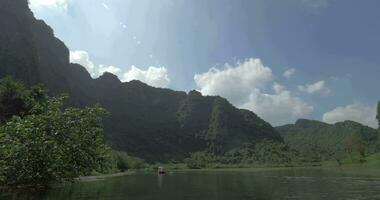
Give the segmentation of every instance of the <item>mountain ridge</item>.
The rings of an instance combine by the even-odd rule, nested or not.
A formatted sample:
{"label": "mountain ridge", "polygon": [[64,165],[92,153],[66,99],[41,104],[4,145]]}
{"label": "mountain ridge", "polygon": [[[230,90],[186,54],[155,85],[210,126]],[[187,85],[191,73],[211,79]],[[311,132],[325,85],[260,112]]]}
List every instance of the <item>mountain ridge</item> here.
{"label": "mountain ridge", "polygon": [[320,157],[327,159],[331,159],[331,152],[340,152],[345,151],[354,139],[365,144],[367,153],[373,153],[377,147],[377,143],[379,135],[378,130],[372,128],[353,121],[347,120],[343,122],[338,122],[334,124],[330,124],[323,122],[314,120],[300,119],[294,124],[290,124],[276,127],[276,129],[281,135],[286,143],[300,152],[306,152],[311,155],[316,154]]}
{"label": "mountain ridge", "polygon": [[2,0],[0,6],[0,37],[0,77],[11,76],[23,82],[28,85],[41,84],[53,95],[68,93],[70,97],[67,104],[71,106],[84,106],[99,103],[112,114],[104,121],[105,137],[109,145],[118,150],[127,151],[132,155],[141,157],[150,161],[160,161],[181,160],[193,152],[202,151],[211,151],[215,153],[222,153],[246,143],[254,143],[263,140],[270,140],[282,142],[280,135],[272,126],[250,111],[237,109],[224,98],[217,96],[203,96],[197,91],[184,92],[152,87],[139,81],[121,82],[116,75],[105,73],[97,79],[93,79],[83,66],[69,62],[69,50],[62,41],[54,36],[54,31],[44,21],[35,19],[28,6],[28,0]]}

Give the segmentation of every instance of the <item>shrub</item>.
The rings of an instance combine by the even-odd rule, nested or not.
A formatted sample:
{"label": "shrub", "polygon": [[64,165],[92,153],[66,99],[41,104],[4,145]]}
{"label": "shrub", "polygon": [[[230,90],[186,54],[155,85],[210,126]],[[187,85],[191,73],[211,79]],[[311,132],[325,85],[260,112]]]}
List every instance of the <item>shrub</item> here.
{"label": "shrub", "polygon": [[33,96],[36,92],[28,91],[28,95],[25,99],[33,103],[28,110],[28,115],[23,115],[19,116],[15,115],[0,127],[0,184],[10,186],[47,186],[52,182],[66,180],[70,180],[81,175],[88,175],[93,171],[103,171],[106,167],[107,155],[106,157],[107,148],[103,140],[102,118],[106,115],[106,111],[99,106],[87,107],[82,109],[74,108],[69,108],[62,110],[62,105],[66,97],[47,97],[41,89],[32,89],[45,97],[39,100]]}

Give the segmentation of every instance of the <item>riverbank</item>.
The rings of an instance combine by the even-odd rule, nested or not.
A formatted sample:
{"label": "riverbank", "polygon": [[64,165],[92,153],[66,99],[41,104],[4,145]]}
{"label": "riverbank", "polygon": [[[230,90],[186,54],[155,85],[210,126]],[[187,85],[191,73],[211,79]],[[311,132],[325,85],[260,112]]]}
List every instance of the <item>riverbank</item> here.
{"label": "riverbank", "polygon": [[137,172],[135,171],[127,170],[129,171],[116,173],[110,174],[105,174],[89,176],[84,176],[76,178],[75,181],[84,182],[89,182],[94,181],[103,180],[107,178],[116,177],[124,176],[134,174]]}
{"label": "riverbank", "polygon": [[[236,171],[241,172],[263,172],[270,171],[293,170],[304,170],[309,169],[324,170],[331,171],[339,173],[356,175],[365,176],[373,176],[380,177],[380,168],[375,168],[364,165],[348,165],[344,166],[306,166],[286,167],[280,166],[282,167],[248,167],[242,168],[238,167],[222,168],[204,168],[200,169],[178,168],[165,168],[168,175],[179,173],[196,172],[232,172]],[[130,171],[111,174],[99,175],[80,177],[75,180],[81,182],[103,180],[108,178],[124,176],[136,174],[155,174],[156,170],[151,168],[150,169],[132,170]]]}
{"label": "riverbank", "polygon": [[351,163],[347,160],[340,167],[336,161],[327,161],[319,163],[290,166],[286,166],[244,165],[209,165],[213,167],[209,167],[200,169],[189,169],[184,163],[168,164],[163,164],[163,163],[152,165],[148,167],[143,169],[139,169],[129,170],[125,172],[114,173],[110,174],[103,174],[88,176],[80,177],[75,179],[75,181],[84,182],[103,180],[109,178],[130,175],[138,173],[156,173],[158,166],[163,166],[168,173],[195,172],[204,172],[221,171],[219,172],[227,171],[244,171],[249,172],[283,170],[291,170],[314,169],[320,169],[338,172],[340,173],[356,175],[380,177],[380,154],[375,154],[367,157],[367,162],[363,163]]}

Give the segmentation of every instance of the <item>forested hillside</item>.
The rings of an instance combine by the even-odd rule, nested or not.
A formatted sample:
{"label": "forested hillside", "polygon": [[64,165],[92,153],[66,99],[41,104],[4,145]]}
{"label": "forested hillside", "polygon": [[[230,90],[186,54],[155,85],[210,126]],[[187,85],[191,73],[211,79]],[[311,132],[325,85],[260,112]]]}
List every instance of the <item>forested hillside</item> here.
{"label": "forested hillside", "polygon": [[356,122],[350,121],[341,122],[334,124],[329,124],[318,121],[301,119],[294,124],[281,126],[276,128],[280,133],[286,143],[303,154],[310,156],[310,159],[319,160],[323,160],[334,159],[338,154],[349,153],[354,151],[358,151],[367,154],[373,153],[376,151],[378,143],[378,131],[374,129]]}
{"label": "forested hillside", "polygon": [[123,83],[114,74],[106,73],[96,79],[92,79],[84,67],[69,62],[69,51],[63,42],[56,38],[52,29],[41,20],[36,20],[28,7],[28,0],[1,0],[0,5],[0,77],[10,76],[28,85],[41,84],[53,95],[68,93],[70,97],[68,105],[73,106],[84,106],[99,103],[112,114],[104,121],[106,141],[115,149],[126,151],[132,155],[141,157],[151,161],[181,160],[189,155],[189,153],[206,150],[218,154],[222,153],[246,143],[255,143],[262,140],[283,141],[276,130],[269,124],[250,111],[237,109],[222,97],[206,97],[195,91],[188,93],[151,87],[139,81],[134,81]]}

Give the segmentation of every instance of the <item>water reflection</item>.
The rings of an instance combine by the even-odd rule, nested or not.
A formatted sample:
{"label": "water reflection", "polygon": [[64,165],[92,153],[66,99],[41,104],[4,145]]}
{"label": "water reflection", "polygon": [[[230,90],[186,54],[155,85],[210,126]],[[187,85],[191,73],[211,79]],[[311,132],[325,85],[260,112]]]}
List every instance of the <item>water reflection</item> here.
{"label": "water reflection", "polygon": [[162,188],[163,180],[165,175],[161,174],[158,174],[157,177],[157,184],[158,188]]}
{"label": "water reflection", "polygon": [[262,171],[252,171],[198,172],[177,172],[171,175],[143,174],[139,174],[122,177],[118,177],[107,179],[103,181],[76,183],[53,189],[42,195],[20,194],[14,194],[0,199],[42,199],[49,200],[78,199],[89,200],[95,199],[116,200],[120,199],[137,200],[177,200],[181,199],[212,200],[224,200],[249,199],[272,200],[291,199],[302,200],[306,199],[310,200],[331,199],[337,200],[344,199],[380,199],[380,179],[360,176],[355,176],[319,169],[290,169],[286,170]]}

